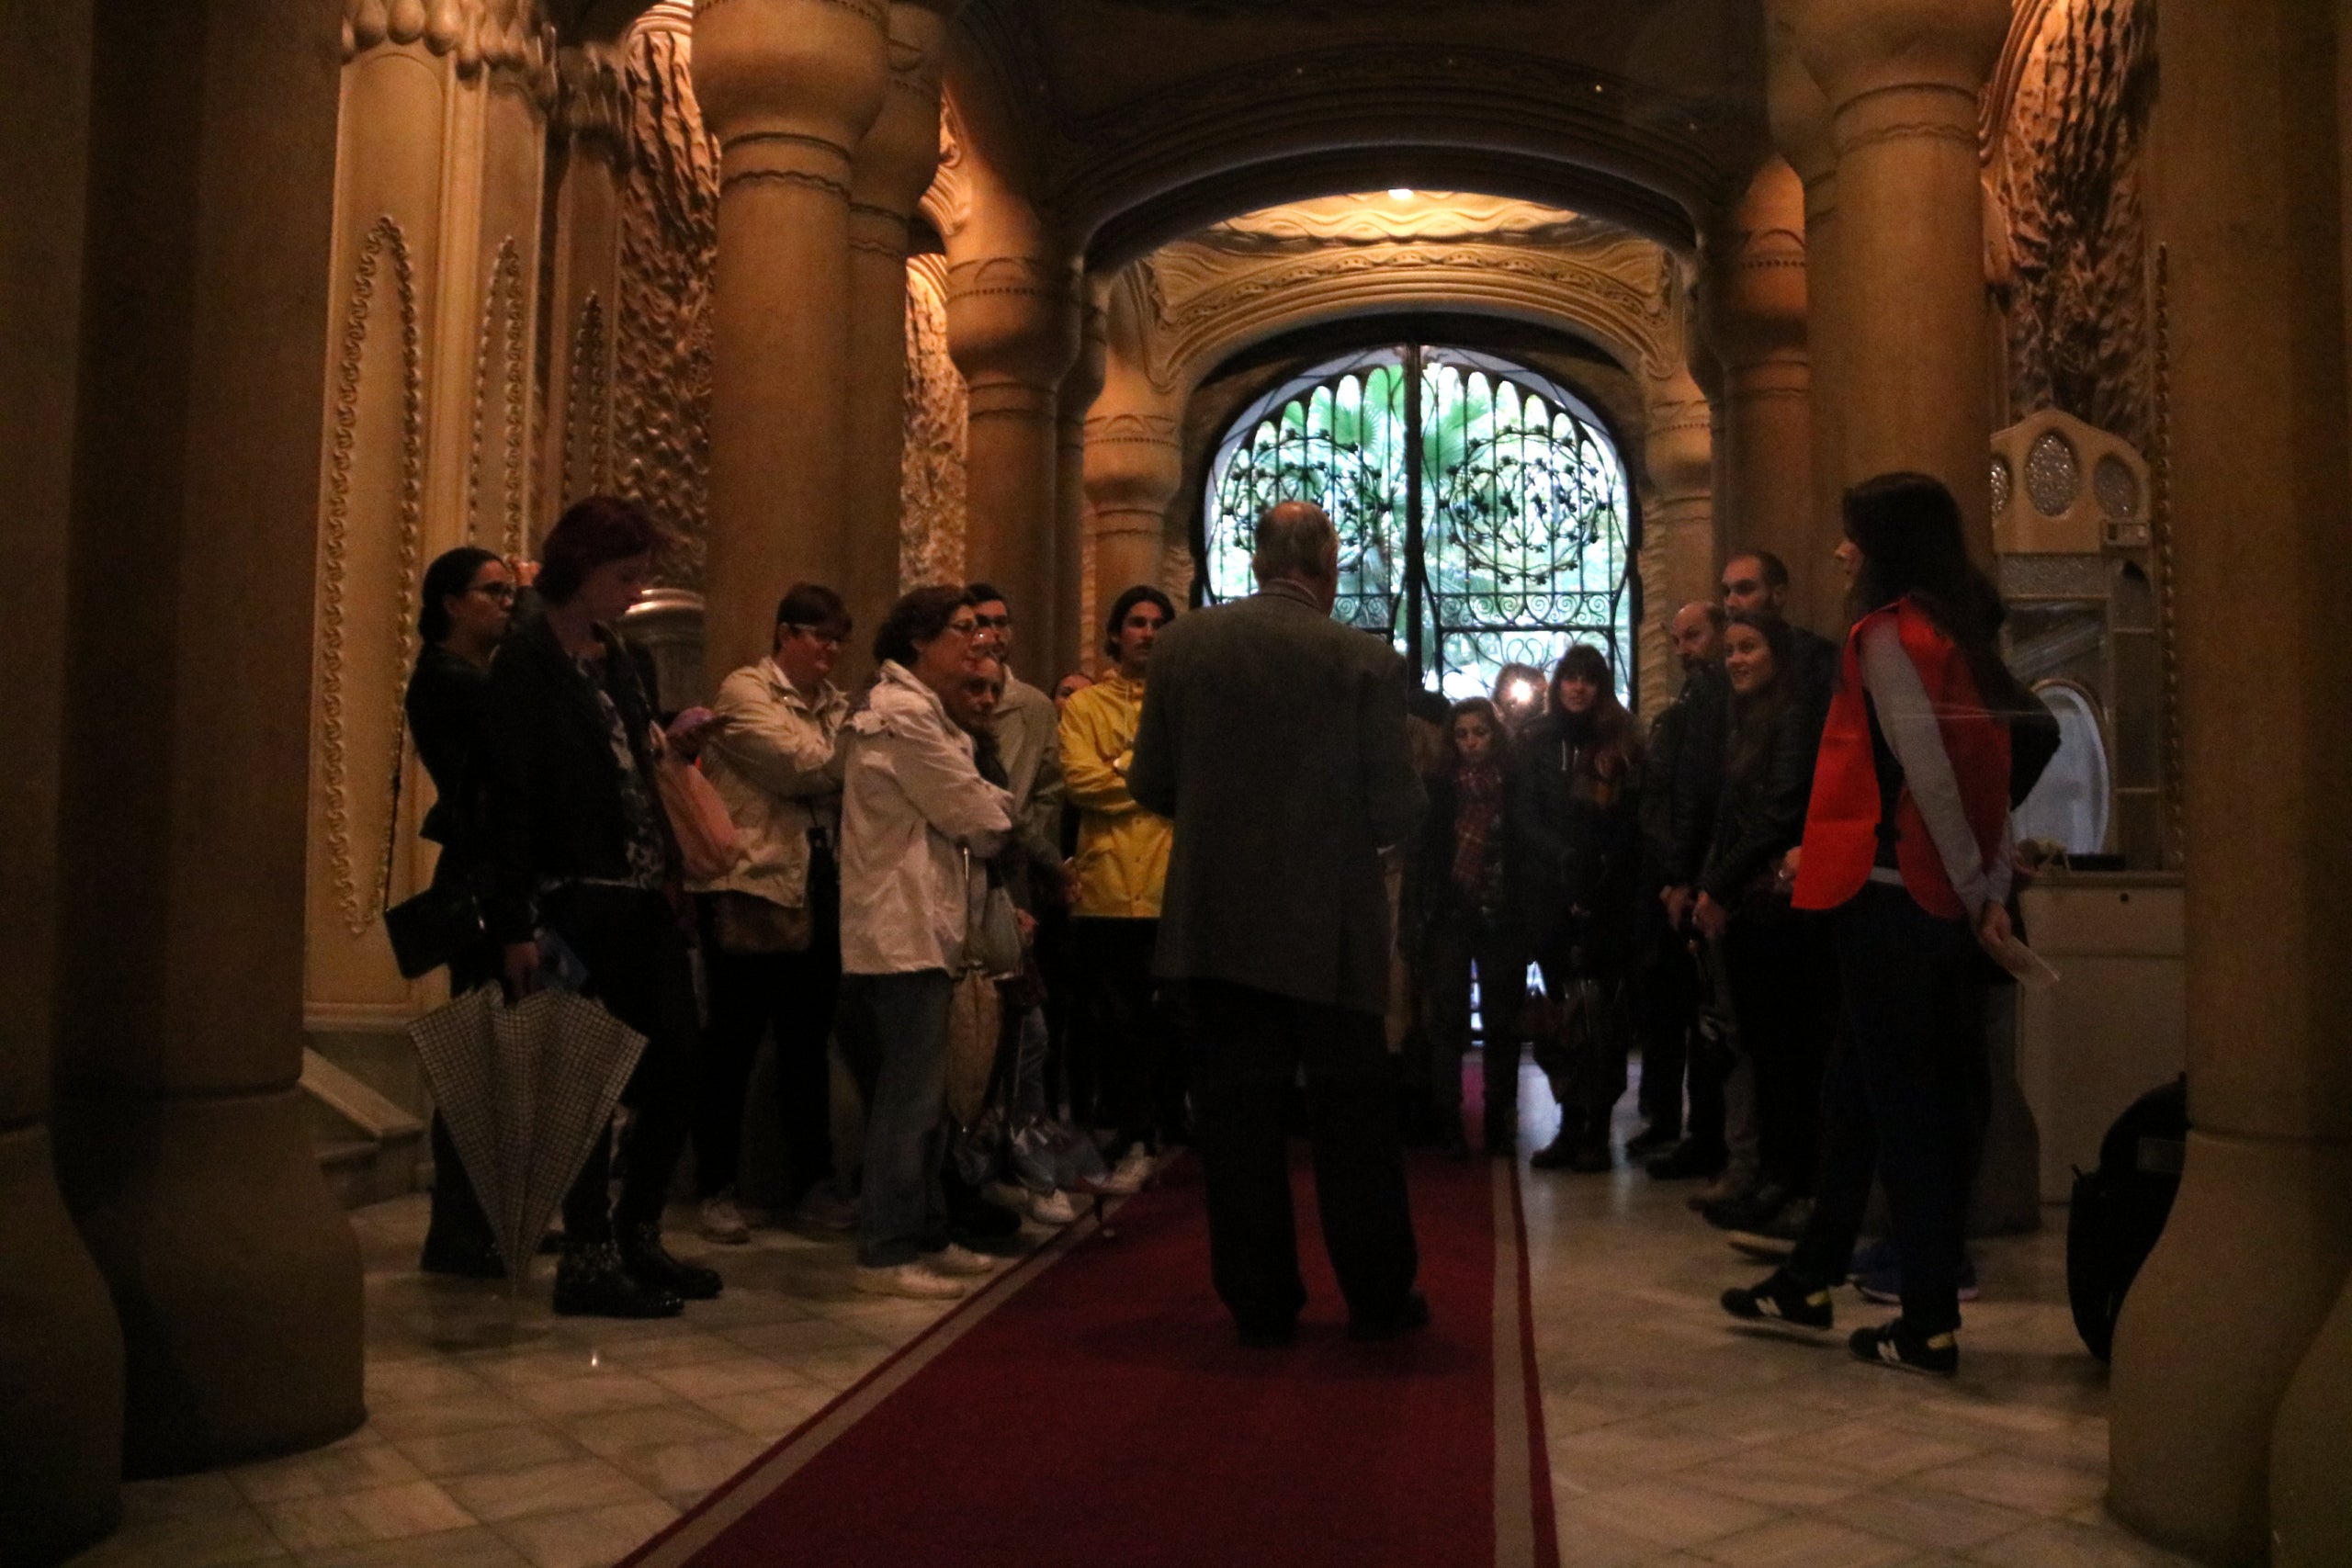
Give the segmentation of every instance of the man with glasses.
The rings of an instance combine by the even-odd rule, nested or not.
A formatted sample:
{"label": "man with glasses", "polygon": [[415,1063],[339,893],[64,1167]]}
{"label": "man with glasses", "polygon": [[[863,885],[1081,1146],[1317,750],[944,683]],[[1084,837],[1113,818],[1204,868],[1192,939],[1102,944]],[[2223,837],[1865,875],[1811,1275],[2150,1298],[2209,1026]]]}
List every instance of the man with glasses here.
{"label": "man with glasses", "polygon": [[838,847],[842,787],[841,739],[851,705],[829,677],[853,624],[838,593],[820,584],[798,583],[778,605],[772,655],[729,675],[712,703],[717,718],[701,754],[703,769],[729,809],[743,852],[727,874],[696,886],[703,910],[709,1016],[694,1134],[703,1235],[726,1246],[750,1240],[735,1195],[746,1086],[762,1035],[773,1027],[776,1042],[791,1213],[804,1225],[841,1230],[854,1223],[854,1211],[834,1179],[828,1053],[841,977]]}

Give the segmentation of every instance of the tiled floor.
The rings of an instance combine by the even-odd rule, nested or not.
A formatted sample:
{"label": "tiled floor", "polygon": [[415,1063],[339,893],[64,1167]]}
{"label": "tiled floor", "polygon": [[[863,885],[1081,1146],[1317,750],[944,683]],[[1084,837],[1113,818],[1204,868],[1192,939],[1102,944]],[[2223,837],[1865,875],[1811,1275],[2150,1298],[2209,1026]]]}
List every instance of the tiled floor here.
{"label": "tiled floor", "polygon": [[[1968,1310],[1962,1378],[1948,1384],[1855,1365],[1836,1338],[1804,1343],[1732,1326],[1713,1303],[1721,1288],[1758,1274],[1682,1208],[1683,1192],[1623,1170],[1611,1177],[1531,1176],[1526,1195],[1538,1347],[1564,1563],[1569,1568],[1871,1568],[1973,1563],[2014,1568],[2129,1568],[2180,1562],[2141,1543],[2104,1517],[2104,1373],[2075,1344],[2064,1302],[2062,1235],[2055,1230],[1981,1248],[1986,1298]],[[403,1199],[354,1214],[368,1263],[368,1425],[329,1449],[239,1470],[127,1487],[125,1527],[74,1567],[276,1563],[327,1568],[590,1568],[630,1549],[923,1328],[938,1309],[853,1295],[847,1246],[763,1229],[752,1247],[724,1250],[728,1293],[665,1323],[627,1325],[551,1318],[541,1292],[512,1306],[501,1287],[424,1282],[412,1269],[424,1217],[422,1199]],[[1841,1325],[1882,1315],[1849,1292],[1839,1298]]]}

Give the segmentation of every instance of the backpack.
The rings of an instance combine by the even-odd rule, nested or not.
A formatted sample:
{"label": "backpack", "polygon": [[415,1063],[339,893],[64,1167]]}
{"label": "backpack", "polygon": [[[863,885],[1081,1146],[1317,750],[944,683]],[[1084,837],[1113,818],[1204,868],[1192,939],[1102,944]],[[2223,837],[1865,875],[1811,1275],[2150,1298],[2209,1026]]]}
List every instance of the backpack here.
{"label": "backpack", "polygon": [[2119,1117],[2102,1140],[2098,1166],[2089,1172],[2076,1171],[2068,1222],[2066,1265],[2069,1300],[2077,1332],[2091,1353],[2104,1362],[2109,1359],[2115,1326],[2127,1292],[2166,1224],[2178,1188],[2188,1127],[2186,1075],[2141,1097]]}

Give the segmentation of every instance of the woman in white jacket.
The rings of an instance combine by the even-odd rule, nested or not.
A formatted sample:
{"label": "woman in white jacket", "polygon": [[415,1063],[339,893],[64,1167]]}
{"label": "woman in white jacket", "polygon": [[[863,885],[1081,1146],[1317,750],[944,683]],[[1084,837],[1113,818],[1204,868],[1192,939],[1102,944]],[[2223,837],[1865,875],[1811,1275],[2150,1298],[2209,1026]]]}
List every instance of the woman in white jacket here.
{"label": "woman in white jacket", "polygon": [[972,739],[951,721],[941,699],[965,673],[976,621],[968,595],[957,587],[918,589],[893,605],[876,637],[876,681],[848,724],[842,827],[842,941],[844,1022],[866,1042],[870,1063],[857,1285],[871,1293],[923,1297],[960,1296],[966,1277],[988,1273],[992,1260],[950,1243],[940,1172],[944,1146],[947,1022],[955,964],[965,943],[971,866],[995,853],[1012,829],[1011,796],[978,773]]}

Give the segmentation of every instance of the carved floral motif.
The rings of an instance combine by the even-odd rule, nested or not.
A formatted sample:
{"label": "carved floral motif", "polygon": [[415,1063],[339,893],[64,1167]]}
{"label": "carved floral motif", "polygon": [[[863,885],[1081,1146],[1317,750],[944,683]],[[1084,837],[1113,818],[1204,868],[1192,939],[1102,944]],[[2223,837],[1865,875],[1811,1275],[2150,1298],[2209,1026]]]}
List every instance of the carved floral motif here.
{"label": "carved floral motif", "polygon": [[526,81],[542,105],[551,102],[557,90],[555,28],[541,16],[537,0],[345,0],[342,41],[345,61],[381,46],[422,45],[435,54],[454,58],[461,73],[471,75],[486,68]]}
{"label": "carved floral motif", "polygon": [[[530,496],[526,448],[529,420],[530,368],[528,359],[530,333],[519,250],[514,236],[506,236],[498,247],[485,288],[472,397],[466,512],[469,539],[513,558],[525,554]],[[492,474],[494,517],[484,513],[485,449],[494,412],[502,438],[496,471]]]}
{"label": "carved floral motif", "polygon": [[931,583],[962,581],[967,520],[966,464],[968,399],[964,380],[948,353],[944,269],[937,255],[916,257],[908,265],[905,429],[901,477],[900,582],[902,589]]}

